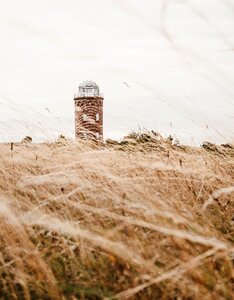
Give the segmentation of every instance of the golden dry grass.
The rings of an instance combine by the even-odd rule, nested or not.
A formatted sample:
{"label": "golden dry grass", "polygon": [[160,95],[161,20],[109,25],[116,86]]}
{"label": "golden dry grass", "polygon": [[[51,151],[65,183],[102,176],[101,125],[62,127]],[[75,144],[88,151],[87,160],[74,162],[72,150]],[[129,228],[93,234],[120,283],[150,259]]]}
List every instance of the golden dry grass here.
{"label": "golden dry grass", "polygon": [[1,166],[0,173],[0,273],[0,299],[210,299],[233,299],[234,285],[234,271],[233,267],[234,253],[234,149],[232,145],[216,146],[205,142],[203,149],[175,145],[156,134],[139,134],[130,135],[120,143],[109,141],[105,144],[98,144],[84,141],[72,142],[62,139],[54,143],[35,144],[27,143],[15,144],[12,152],[8,143],[0,145]]}

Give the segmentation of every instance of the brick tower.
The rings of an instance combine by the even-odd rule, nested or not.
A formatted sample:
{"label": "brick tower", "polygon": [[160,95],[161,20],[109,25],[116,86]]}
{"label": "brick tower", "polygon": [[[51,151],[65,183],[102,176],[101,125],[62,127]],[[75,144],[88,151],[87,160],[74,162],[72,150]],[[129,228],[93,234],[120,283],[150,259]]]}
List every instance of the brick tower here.
{"label": "brick tower", "polygon": [[100,94],[98,85],[92,81],[85,81],[80,84],[78,94],[75,94],[74,98],[75,104],[75,134],[76,138],[103,140],[103,101],[104,99],[102,94]]}

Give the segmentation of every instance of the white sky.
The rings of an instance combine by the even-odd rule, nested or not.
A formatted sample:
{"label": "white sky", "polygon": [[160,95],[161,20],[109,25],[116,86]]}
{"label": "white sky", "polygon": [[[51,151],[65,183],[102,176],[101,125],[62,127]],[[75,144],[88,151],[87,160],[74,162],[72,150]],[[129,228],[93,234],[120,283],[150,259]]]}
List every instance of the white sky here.
{"label": "white sky", "polygon": [[234,141],[234,0],[54,0],[0,0],[0,140],[22,139],[26,134],[32,136],[34,140],[53,139],[60,134],[74,137],[74,110],[73,95],[76,91],[80,82],[88,79],[96,81],[105,95],[104,112],[104,137],[118,138],[139,127],[158,131],[165,135],[172,134],[184,143],[197,144],[207,139],[213,142],[229,142]]}

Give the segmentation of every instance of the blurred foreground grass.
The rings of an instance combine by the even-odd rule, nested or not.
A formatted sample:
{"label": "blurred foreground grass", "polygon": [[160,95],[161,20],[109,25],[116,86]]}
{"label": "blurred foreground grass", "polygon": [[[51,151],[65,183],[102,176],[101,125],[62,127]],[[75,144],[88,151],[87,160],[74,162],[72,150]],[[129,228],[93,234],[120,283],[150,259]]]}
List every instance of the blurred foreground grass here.
{"label": "blurred foreground grass", "polygon": [[133,133],[119,142],[108,140],[104,143],[81,141],[75,143],[62,138],[53,143],[34,144],[29,142],[15,144],[12,152],[9,144],[0,144],[1,167],[0,172],[0,299],[175,299],[233,299],[234,285],[234,229],[234,147],[230,144],[219,146],[205,142],[201,148],[194,148],[173,143],[172,139],[164,139],[156,133]]}

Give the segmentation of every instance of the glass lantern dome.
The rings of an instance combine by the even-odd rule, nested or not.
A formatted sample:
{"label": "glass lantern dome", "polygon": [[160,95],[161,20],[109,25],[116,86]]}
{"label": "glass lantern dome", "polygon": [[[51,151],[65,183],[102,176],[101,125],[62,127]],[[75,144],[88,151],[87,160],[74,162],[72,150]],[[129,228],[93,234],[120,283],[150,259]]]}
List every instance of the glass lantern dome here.
{"label": "glass lantern dome", "polygon": [[79,96],[82,97],[91,97],[100,96],[99,89],[98,85],[95,82],[91,81],[83,81],[79,86]]}

